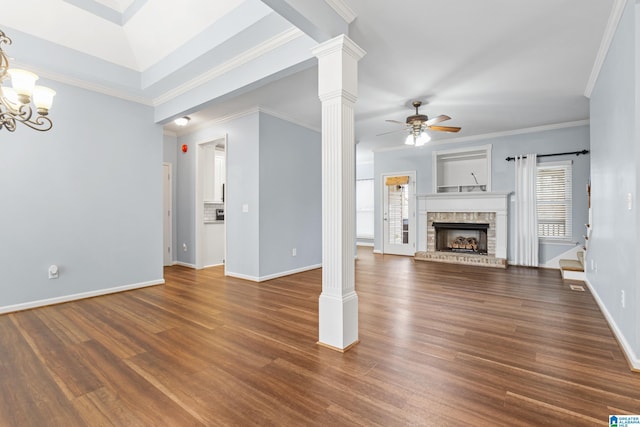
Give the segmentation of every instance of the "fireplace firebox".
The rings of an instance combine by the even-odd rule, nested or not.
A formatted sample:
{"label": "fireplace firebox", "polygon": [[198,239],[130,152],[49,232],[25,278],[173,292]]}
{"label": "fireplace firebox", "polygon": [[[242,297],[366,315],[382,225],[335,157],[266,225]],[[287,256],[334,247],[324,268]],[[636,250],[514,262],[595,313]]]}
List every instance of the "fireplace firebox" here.
{"label": "fireplace firebox", "polygon": [[462,223],[448,222],[433,222],[432,224],[435,230],[435,246],[436,251],[445,252],[454,252],[487,255],[487,234],[490,224],[486,223],[470,223],[466,222]]}

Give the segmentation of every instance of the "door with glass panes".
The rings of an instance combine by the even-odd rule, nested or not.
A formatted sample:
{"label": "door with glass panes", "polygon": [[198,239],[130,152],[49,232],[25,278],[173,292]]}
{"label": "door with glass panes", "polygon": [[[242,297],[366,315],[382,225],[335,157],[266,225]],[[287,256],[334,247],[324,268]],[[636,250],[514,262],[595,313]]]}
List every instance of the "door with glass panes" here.
{"label": "door with glass panes", "polygon": [[386,254],[405,255],[414,256],[415,250],[415,172],[405,172],[394,174],[382,175],[383,201],[383,237],[382,252]]}

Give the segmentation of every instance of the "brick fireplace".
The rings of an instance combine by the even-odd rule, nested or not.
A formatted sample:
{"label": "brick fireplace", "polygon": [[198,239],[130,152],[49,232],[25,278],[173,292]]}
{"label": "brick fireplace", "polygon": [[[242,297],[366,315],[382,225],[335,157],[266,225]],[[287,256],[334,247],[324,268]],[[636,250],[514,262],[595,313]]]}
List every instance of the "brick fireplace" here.
{"label": "brick fireplace", "polygon": [[508,193],[480,192],[470,193],[451,193],[437,194],[424,196],[426,200],[426,251],[416,253],[415,260],[421,260],[506,268],[507,264],[506,256],[507,242],[507,203]]}

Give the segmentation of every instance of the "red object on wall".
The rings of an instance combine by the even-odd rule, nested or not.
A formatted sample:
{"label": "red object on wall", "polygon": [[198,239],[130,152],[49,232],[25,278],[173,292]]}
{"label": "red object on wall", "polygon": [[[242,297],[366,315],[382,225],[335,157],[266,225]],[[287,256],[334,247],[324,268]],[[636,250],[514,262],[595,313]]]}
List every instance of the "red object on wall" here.
{"label": "red object on wall", "polygon": [[188,147],[187,144],[183,144],[181,148],[183,153],[186,153],[188,151]]}

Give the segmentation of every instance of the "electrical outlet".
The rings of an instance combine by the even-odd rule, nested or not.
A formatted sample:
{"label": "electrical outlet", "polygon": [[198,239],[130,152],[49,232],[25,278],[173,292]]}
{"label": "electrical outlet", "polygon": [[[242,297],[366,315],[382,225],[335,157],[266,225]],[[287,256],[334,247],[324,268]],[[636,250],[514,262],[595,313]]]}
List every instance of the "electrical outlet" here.
{"label": "electrical outlet", "polygon": [[182,247],[184,252],[187,252],[187,244],[185,243],[183,243]]}
{"label": "electrical outlet", "polygon": [[623,290],[621,290],[621,307],[624,308],[625,308],[626,304],[625,291]]}
{"label": "electrical outlet", "polygon": [[48,270],[48,278],[51,279],[57,279],[59,276],[59,269],[57,265],[51,265]]}
{"label": "electrical outlet", "polygon": [[295,257],[297,256],[297,250],[298,249],[294,248],[292,250],[292,256]]}

